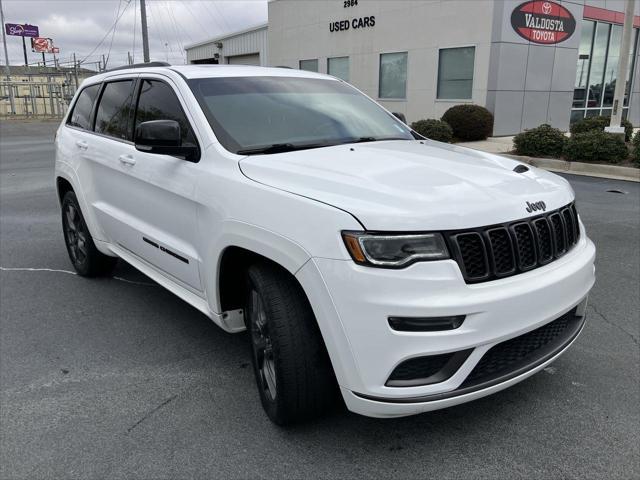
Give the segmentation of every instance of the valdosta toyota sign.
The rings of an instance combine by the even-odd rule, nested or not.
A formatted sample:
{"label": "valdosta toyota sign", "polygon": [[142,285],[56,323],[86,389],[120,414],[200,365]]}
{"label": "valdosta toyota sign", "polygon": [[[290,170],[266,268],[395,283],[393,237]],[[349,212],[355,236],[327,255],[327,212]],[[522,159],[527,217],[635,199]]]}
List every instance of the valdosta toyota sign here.
{"label": "valdosta toyota sign", "polygon": [[564,7],[554,2],[538,0],[522,3],[512,12],[511,19],[512,28],[522,37],[534,43],[547,45],[559,43],[567,39],[574,33],[576,26],[576,22],[571,12]]}

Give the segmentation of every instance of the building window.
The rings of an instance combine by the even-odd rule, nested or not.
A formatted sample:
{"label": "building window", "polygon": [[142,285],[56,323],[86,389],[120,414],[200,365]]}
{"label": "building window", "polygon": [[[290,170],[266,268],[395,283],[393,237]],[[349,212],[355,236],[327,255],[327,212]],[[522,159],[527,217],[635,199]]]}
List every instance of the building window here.
{"label": "building window", "polygon": [[345,81],[349,82],[349,57],[336,57],[332,58],[327,58],[327,72],[328,74],[339,78]]}
{"label": "building window", "polygon": [[398,53],[388,53],[380,55],[379,76],[379,98],[384,99],[406,99],[407,65],[408,52],[400,52]]}
{"label": "building window", "polygon": [[300,60],[299,63],[299,69],[302,70],[314,72],[318,72],[318,60],[316,59],[309,59],[307,60]]}
{"label": "building window", "polygon": [[439,53],[438,72],[437,97],[439,99],[463,100],[472,98],[473,80],[475,51],[475,47],[463,47],[459,48],[452,48],[440,49]]}
{"label": "building window", "polygon": [[[617,70],[620,59],[620,52],[622,32],[622,26],[588,20],[583,20],[582,25],[582,30],[580,42],[572,108],[570,122],[575,123],[583,118],[602,115],[607,116],[611,115],[614,94],[617,77]],[[632,48],[627,60],[628,68],[624,101],[623,118],[627,117],[630,93],[635,66],[634,62],[638,46],[639,29],[634,29],[632,36]]]}

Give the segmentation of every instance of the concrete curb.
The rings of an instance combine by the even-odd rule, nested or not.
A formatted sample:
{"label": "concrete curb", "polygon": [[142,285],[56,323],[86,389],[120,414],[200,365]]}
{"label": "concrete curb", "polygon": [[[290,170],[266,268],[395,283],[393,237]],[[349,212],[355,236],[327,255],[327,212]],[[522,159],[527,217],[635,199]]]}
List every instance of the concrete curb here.
{"label": "concrete curb", "polygon": [[507,154],[501,154],[507,157],[544,169],[555,172],[559,172],[596,177],[636,182],[640,182],[640,169],[630,167],[626,167],[578,162],[570,162],[556,159],[540,158]]}

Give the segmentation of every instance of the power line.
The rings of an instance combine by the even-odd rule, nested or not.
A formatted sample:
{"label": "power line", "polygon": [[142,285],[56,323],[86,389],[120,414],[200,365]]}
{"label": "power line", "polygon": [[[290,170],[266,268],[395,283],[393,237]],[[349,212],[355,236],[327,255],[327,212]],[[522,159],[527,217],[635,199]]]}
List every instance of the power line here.
{"label": "power line", "polygon": [[[163,14],[161,7],[158,11],[152,12],[152,9],[148,9],[154,22],[162,30],[165,41],[168,46],[171,53],[171,58],[179,58],[179,61],[186,63],[186,58],[184,48],[181,48],[180,36],[175,37],[172,32],[171,25],[167,26]],[[153,5],[158,5],[158,2],[154,2]]]}
{"label": "power line", "polygon": [[225,31],[225,27],[223,27],[216,16],[210,9],[205,7],[204,9],[213,21],[213,23],[215,23],[217,29],[221,32]]}
{"label": "power line", "polygon": [[189,2],[183,2],[182,4],[198,25],[203,31],[205,35],[205,37],[209,37],[210,35],[208,31],[200,22],[196,14],[195,16],[189,6]]}
{"label": "power line", "polygon": [[[176,39],[182,51],[184,51],[184,45],[180,39],[181,37],[178,25],[174,16],[172,12],[165,2],[164,7],[167,12],[170,24],[172,25],[176,34]],[[190,42],[193,43],[193,40],[187,31],[184,31],[185,35],[188,37]],[[184,59],[184,53],[183,56]]]}
{"label": "power line", "polygon": [[[178,40],[180,37],[180,29],[178,25],[178,23],[172,10],[166,1],[162,4],[164,5],[170,19],[174,26],[177,36]],[[184,30],[184,33],[191,43],[193,43],[194,42],[188,30]]]}
{"label": "power line", "polygon": [[154,14],[150,4],[148,10],[150,21],[150,25],[157,30],[159,38],[163,41],[165,49],[165,54],[168,58],[168,53],[166,50],[167,46],[173,54],[173,47],[170,41],[170,37],[167,33],[166,29],[164,25],[161,21],[161,17]]}
{"label": "power line", "polygon": [[126,11],[129,5],[130,5],[130,0],[127,5],[116,19],[113,24],[105,34],[97,45],[93,49],[89,54],[84,57],[84,59],[80,60],[80,64],[82,63],[89,57],[101,46],[104,41],[115,27],[116,27],[117,23]]}
{"label": "power line", "polygon": [[121,3],[122,5],[122,0],[119,0],[118,9],[116,16],[116,22],[115,22],[108,51],[105,62],[104,63],[104,68],[106,71],[108,61],[109,61],[115,35],[117,26],[117,19],[120,13]]}
{"label": "power line", "polygon": [[227,29],[227,31],[228,33],[231,29],[229,25],[224,16],[218,7],[217,2],[214,1],[210,3],[212,4],[212,5],[220,17],[225,25]]}

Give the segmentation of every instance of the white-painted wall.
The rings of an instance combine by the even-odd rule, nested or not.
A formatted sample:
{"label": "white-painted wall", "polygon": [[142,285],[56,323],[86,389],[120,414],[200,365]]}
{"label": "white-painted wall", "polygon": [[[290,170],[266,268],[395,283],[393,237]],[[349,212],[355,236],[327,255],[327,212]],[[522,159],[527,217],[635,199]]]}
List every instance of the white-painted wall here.
{"label": "white-painted wall", "polygon": [[[373,98],[378,99],[378,69],[380,53],[408,51],[407,100],[379,100],[391,111],[404,113],[409,121],[425,118],[438,118],[451,106],[460,102],[436,100],[438,48],[472,45],[476,47],[474,71],[473,97],[469,102],[484,105],[486,100],[488,71],[494,3],[490,0],[393,0],[387,1],[359,0],[357,6],[344,8],[344,0],[316,0],[310,1],[274,0],[269,3],[269,64],[298,68],[299,59],[319,59],[319,72],[327,72],[327,57],[350,56],[350,82]],[[375,15],[375,27],[344,31],[330,32],[329,22],[356,18]]]}
{"label": "white-painted wall", "polygon": [[[187,55],[187,63],[191,63],[195,60],[214,58],[214,54],[219,54],[219,63],[224,64],[228,63],[228,57],[245,55],[260,54],[260,65],[265,67],[268,63],[267,25],[261,25],[259,26],[223,37],[219,37],[185,47]],[[216,43],[222,43],[222,48],[217,47]]]}

